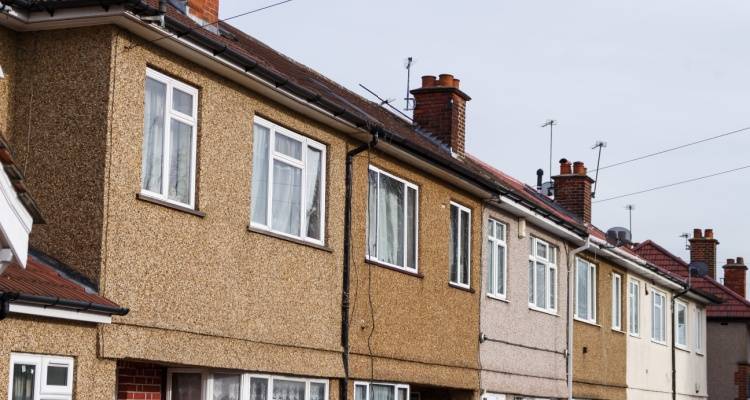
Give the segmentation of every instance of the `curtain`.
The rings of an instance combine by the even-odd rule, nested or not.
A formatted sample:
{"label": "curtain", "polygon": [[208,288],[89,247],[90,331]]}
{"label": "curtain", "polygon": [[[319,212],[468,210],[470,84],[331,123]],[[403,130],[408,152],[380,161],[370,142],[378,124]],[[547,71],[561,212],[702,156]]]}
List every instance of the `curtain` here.
{"label": "curtain", "polygon": [[368,400],[366,399],[367,391],[367,387],[363,385],[356,385],[355,388],[355,400]]}
{"label": "curtain", "polygon": [[496,267],[495,258],[495,252],[493,251],[494,243],[492,240],[488,240],[487,245],[487,253],[488,257],[487,262],[488,267],[487,269],[488,273],[487,284],[487,292],[494,295],[496,286],[495,283],[495,265]]}
{"label": "curtain", "polygon": [[392,386],[381,385],[375,384],[370,385],[371,391],[371,400],[394,400],[394,387]]}
{"label": "curtain", "polygon": [[272,216],[272,229],[298,236],[300,235],[301,192],[301,180],[302,172],[300,168],[294,167],[274,159],[273,170]]}
{"label": "curtain", "polygon": [[549,267],[549,307],[555,310],[556,306],[556,284],[557,280],[556,273],[557,272],[556,268]]}
{"label": "curtain", "polygon": [[253,130],[254,134],[253,141],[252,187],[251,188],[252,221],[264,225],[268,225],[267,218],[268,187],[269,153],[269,146],[270,132],[268,128],[254,123]]}
{"label": "curtain", "polygon": [[536,266],[536,275],[535,279],[536,285],[536,306],[542,308],[546,308],[546,264],[537,261]]}
{"label": "curtain", "polygon": [[302,160],[302,144],[301,142],[288,137],[278,133],[275,133],[275,151],[281,153],[298,160]]}
{"label": "curtain", "polygon": [[469,258],[470,234],[469,230],[470,222],[470,213],[461,209],[461,249],[461,278],[460,283],[467,285],[469,285],[469,273],[470,265]]}
{"label": "curtain", "polygon": [[267,379],[261,378],[251,378],[250,383],[250,400],[266,400],[268,391],[268,383]]}
{"label": "curtain", "polygon": [[311,382],[310,385],[310,396],[309,400],[325,400],[325,384],[321,383],[317,383]]}
{"label": "curtain", "polygon": [[529,282],[529,303],[535,303],[534,291],[535,285],[534,261],[529,260],[529,264],[528,268]]}
{"label": "curtain", "polygon": [[240,382],[241,376],[238,374],[214,374],[213,379],[214,384],[213,389],[213,400],[239,400],[240,396]]}
{"label": "curtain", "polygon": [[404,184],[380,173],[380,181],[379,198],[380,202],[378,228],[378,260],[400,266],[404,266]]}
{"label": "curtain", "polygon": [[458,214],[459,210],[456,206],[451,205],[450,210],[450,218],[451,220],[449,244],[450,250],[449,254],[450,262],[450,282],[458,282],[458,240],[459,218]]}
{"label": "curtain", "polygon": [[202,378],[201,374],[195,373],[174,373],[172,376],[172,400],[202,400]]}
{"label": "curtain", "polygon": [[407,193],[407,232],[407,267],[412,268],[416,268],[416,261],[417,257],[416,253],[417,243],[417,218],[416,214],[417,192],[414,188],[408,188]]}
{"label": "curtain", "polygon": [[321,174],[322,170],[322,152],[312,148],[308,148],[306,166],[306,173],[307,177],[306,184],[307,193],[306,194],[306,213],[307,229],[306,236],[315,239],[321,239],[321,186],[322,178]]}
{"label": "curtain", "polygon": [[497,245],[496,261],[497,265],[497,275],[496,279],[497,285],[497,292],[501,294],[505,294],[505,248],[501,245]]}
{"label": "curtain", "polygon": [[368,255],[377,258],[378,254],[377,252],[378,212],[377,213],[378,205],[378,173],[369,169],[368,174],[369,187],[368,188],[368,212],[367,219],[368,251]]}
{"label": "curtain", "polygon": [[190,180],[192,165],[192,151],[193,127],[187,124],[172,119],[170,124],[171,128],[171,140],[169,178],[168,198],[186,204],[190,204]]}
{"label": "curtain", "polygon": [[147,77],[146,84],[144,118],[144,139],[142,149],[142,188],[153,192],[162,193],[162,164],[165,118],[166,90],[166,85]]}
{"label": "curtain", "polygon": [[305,400],[305,382],[287,381],[278,379],[274,379],[273,384],[273,400]]}
{"label": "curtain", "polygon": [[578,260],[576,273],[577,275],[576,296],[577,300],[576,305],[576,312],[578,317],[588,319],[589,317],[588,297],[589,291],[588,274],[588,266],[584,263]]}
{"label": "curtain", "polygon": [[12,400],[34,400],[34,391],[35,375],[36,369],[34,365],[30,365],[14,364],[13,369],[12,396]]}

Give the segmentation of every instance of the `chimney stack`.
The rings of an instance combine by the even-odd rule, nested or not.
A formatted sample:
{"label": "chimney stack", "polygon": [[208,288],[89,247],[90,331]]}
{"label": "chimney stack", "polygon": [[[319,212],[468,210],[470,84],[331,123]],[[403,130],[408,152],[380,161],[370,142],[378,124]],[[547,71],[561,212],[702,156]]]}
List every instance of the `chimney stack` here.
{"label": "chimney stack", "polygon": [[714,239],[713,229],[706,229],[703,231],[697,227],[693,232],[693,238],[689,239],[690,245],[690,261],[700,261],[707,264],[710,278],[716,279],[716,267],[717,259],[716,259],[718,240]]}
{"label": "chimney stack", "polygon": [[723,266],[724,272],[724,285],[736,293],[745,298],[746,294],[746,272],[748,268],[744,263],[743,257],[737,257],[737,259],[727,259],[727,263]]}
{"label": "chimney stack", "polygon": [[438,77],[427,75],[422,77],[422,87],[410,91],[415,99],[415,106],[413,116],[415,124],[434,135],[440,141],[451,149],[456,154],[463,155],[465,147],[465,124],[466,104],[471,98],[459,88],[460,81],[449,74],[442,74]]}
{"label": "chimney stack", "polygon": [[[190,17],[201,25],[214,24],[219,18],[219,0],[187,0],[187,13]],[[205,27],[218,30],[218,25],[210,25]]]}
{"label": "chimney stack", "polygon": [[583,162],[578,161],[572,164],[566,159],[560,159],[560,175],[553,176],[554,184],[554,198],[555,202],[576,216],[585,223],[591,223],[591,206],[592,202],[591,195],[592,183],[595,181],[587,175],[587,171]]}

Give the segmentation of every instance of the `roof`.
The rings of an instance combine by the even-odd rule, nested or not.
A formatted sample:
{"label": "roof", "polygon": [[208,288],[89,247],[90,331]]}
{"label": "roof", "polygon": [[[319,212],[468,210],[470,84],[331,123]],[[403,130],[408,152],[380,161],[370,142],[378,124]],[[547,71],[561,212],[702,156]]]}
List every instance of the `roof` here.
{"label": "roof", "polygon": [[[703,277],[693,277],[691,280],[692,287],[704,292],[708,293],[720,299],[723,303],[709,305],[707,308],[707,316],[710,318],[750,318],[750,302],[738,294],[709,276]],[[634,250],[642,257],[674,273],[686,279],[688,275],[688,263],[651,240],[648,240],[635,246]]]}
{"label": "roof", "polygon": [[0,165],[2,165],[3,169],[10,179],[14,189],[17,194],[18,198],[29,213],[32,216],[34,223],[44,223],[40,210],[28,191],[24,183],[21,171],[14,160],[12,152],[9,145],[3,137],[2,132],[0,132]]}
{"label": "roof", "polygon": [[54,261],[40,253],[34,252],[28,259],[26,269],[15,263],[8,266],[0,276],[0,296],[6,301],[83,311],[90,311],[108,314],[125,315],[128,311],[97,293],[87,282],[76,280],[71,268]]}

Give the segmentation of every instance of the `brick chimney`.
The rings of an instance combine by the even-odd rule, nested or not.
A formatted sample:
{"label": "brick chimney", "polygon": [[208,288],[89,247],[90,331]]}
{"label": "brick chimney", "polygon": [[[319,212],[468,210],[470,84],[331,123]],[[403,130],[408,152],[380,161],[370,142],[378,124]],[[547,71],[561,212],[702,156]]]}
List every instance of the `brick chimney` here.
{"label": "brick chimney", "polygon": [[193,19],[202,25],[215,23],[219,18],[219,0],[187,0],[187,14]]}
{"label": "brick chimney", "polygon": [[736,293],[745,298],[746,294],[746,272],[748,268],[744,263],[743,257],[737,257],[737,259],[727,259],[727,263],[723,266],[724,272],[724,285]]}
{"label": "brick chimney", "polygon": [[560,159],[560,174],[552,177],[554,184],[554,201],[586,223],[591,223],[591,191],[594,180],[587,175],[587,171],[583,162],[578,161],[573,164],[571,169],[571,163],[565,159]]}
{"label": "brick chimney", "polygon": [[703,231],[697,228],[693,232],[693,238],[689,239],[690,245],[690,261],[700,261],[707,264],[710,278],[716,279],[716,265],[717,261],[716,257],[717,245],[720,243],[714,238],[713,229],[706,229]]}
{"label": "brick chimney", "polygon": [[438,77],[426,75],[422,77],[422,87],[411,91],[415,99],[415,107],[413,115],[415,124],[432,134],[444,144],[450,147],[452,151],[460,155],[464,155],[465,143],[465,124],[466,104],[471,98],[458,88],[460,81],[449,74],[442,74]]}

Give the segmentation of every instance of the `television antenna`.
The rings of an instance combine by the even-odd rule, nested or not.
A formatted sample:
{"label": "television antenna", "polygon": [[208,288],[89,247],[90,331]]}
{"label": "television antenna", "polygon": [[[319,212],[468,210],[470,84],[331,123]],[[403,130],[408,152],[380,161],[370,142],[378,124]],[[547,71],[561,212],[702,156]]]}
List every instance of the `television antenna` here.
{"label": "television antenna", "polygon": [[410,56],[404,60],[404,65],[407,71],[406,94],[405,98],[404,98],[406,106],[405,107],[405,111],[410,111],[414,109],[415,105],[415,99],[411,96],[410,89],[410,76],[411,68],[416,61]]}
{"label": "television antenna", "polygon": [[598,177],[599,169],[601,158],[602,149],[607,146],[607,143],[603,141],[597,141],[591,148],[592,150],[598,148],[598,154],[596,170],[594,184],[594,189],[591,195],[592,198],[595,198],[596,193],[598,185]]}
{"label": "television antenna", "polygon": [[625,207],[626,210],[628,210],[629,218],[629,229],[632,235],[632,215],[634,208],[635,210],[635,205],[633,204],[627,204]]}
{"label": "television antenna", "polygon": [[553,142],[553,126],[557,125],[558,124],[556,120],[552,119],[548,119],[543,125],[541,125],[542,128],[549,127],[550,133],[549,156],[549,173],[551,177],[552,175],[552,164]]}
{"label": "television antenna", "polygon": [[678,237],[684,238],[685,242],[685,250],[690,250],[689,238],[689,234],[687,233],[683,233]]}

